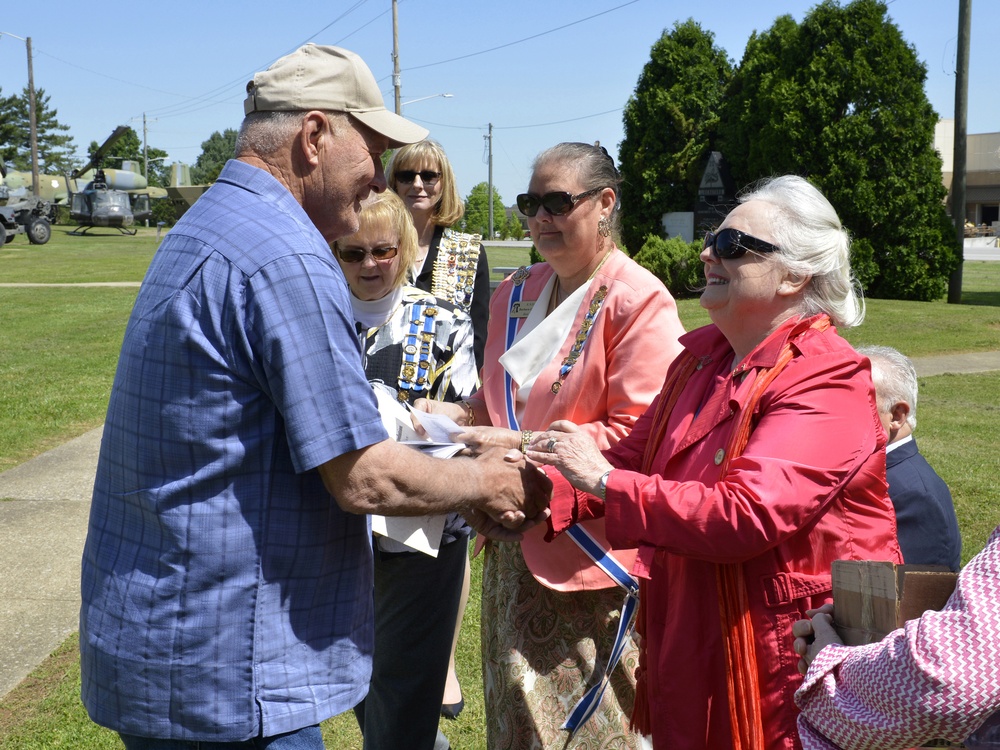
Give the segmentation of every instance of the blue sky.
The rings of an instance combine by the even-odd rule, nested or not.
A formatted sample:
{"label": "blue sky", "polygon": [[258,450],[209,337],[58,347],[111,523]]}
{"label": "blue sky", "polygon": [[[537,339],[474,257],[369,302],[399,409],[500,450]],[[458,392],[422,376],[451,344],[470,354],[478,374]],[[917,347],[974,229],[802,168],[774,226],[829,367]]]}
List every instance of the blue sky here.
{"label": "blue sky", "polygon": [[[451,157],[463,197],[476,183],[488,181],[487,134],[493,124],[493,182],[508,206],[526,187],[533,157],[544,148],[564,140],[601,141],[615,157],[622,137],[621,112],[657,39],[677,21],[694,18],[737,63],[753,30],[767,30],[777,16],[789,13],[798,21],[816,2],[793,0],[714,0],[710,2],[678,2],[674,0],[511,0],[398,0],[398,20],[403,114],[429,128]],[[6,13],[0,31],[32,39],[34,86],[44,89],[61,122],[70,126],[81,159],[91,141],[101,142],[120,124],[130,124],[142,139],[144,114],[149,145],[167,150],[169,159],[193,163],[210,133],[240,126],[245,82],[257,71],[307,41],[344,46],[359,53],[371,67],[391,109],[393,105],[391,0],[344,0],[340,2],[175,0],[165,3],[112,4],[95,14],[93,3],[57,2],[48,13]],[[940,116],[953,118],[958,0],[891,0],[888,12],[928,68],[927,95]],[[997,0],[979,0],[973,7],[968,121],[970,133],[1000,132],[1000,96],[996,90]],[[5,96],[20,91],[27,82],[26,44],[15,38],[0,35],[0,89]]]}

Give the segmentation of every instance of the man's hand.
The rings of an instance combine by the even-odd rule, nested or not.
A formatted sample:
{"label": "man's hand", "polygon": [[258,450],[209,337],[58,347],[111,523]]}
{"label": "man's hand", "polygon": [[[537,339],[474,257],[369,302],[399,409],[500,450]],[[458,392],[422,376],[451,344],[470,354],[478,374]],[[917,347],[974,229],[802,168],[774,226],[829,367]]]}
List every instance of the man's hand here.
{"label": "man's hand", "polygon": [[[473,509],[462,514],[469,525],[481,535],[499,541],[517,542],[522,539],[525,531],[538,524],[543,522],[548,518],[550,511],[546,509],[533,518],[524,520],[514,529],[509,528],[500,521],[496,521],[480,510]],[[509,523],[513,523],[514,513],[509,516],[505,515]]]}
{"label": "man's hand", "polygon": [[[475,505],[475,510],[484,514],[494,523],[487,525],[479,518],[474,518],[483,528],[483,533],[498,539],[495,523],[505,529],[520,531],[545,519],[552,489],[552,482],[540,469],[529,463],[519,451],[494,448],[486,451],[475,459],[480,469],[483,495]],[[470,519],[470,525],[480,530]]]}

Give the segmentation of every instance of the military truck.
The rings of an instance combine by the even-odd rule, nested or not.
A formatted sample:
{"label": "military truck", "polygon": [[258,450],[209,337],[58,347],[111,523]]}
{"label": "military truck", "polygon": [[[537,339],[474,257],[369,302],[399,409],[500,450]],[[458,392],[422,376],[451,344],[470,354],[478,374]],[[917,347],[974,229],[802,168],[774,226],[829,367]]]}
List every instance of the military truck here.
{"label": "military truck", "polygon": [[49,202],[33,196],[18,197],[11,199],[7,186],[0,183],[0,223],[5,231],[4,244],[11,242],[17,234],[26,233],[30,243],[41,245],[49,241],[51,234],[51,225],[54,215],[54,206]]}

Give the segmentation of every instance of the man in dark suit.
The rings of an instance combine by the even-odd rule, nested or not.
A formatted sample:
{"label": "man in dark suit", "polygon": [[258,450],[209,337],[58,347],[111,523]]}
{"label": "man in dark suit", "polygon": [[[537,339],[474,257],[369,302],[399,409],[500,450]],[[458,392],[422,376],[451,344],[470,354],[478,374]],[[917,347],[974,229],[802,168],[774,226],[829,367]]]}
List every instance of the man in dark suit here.
{"label": "man in dark suit", "polygon": [[912,361],[891,346],[859,347],[858,352],[870,358],[880,418],[888,437],[886,452],[887,477],[890,498],[896,511],[899,542],[905,564],[942,565],[956,572],[960,568],[961,538],[949,488],[920,453],[912,433],[916,426],[917,378]]}

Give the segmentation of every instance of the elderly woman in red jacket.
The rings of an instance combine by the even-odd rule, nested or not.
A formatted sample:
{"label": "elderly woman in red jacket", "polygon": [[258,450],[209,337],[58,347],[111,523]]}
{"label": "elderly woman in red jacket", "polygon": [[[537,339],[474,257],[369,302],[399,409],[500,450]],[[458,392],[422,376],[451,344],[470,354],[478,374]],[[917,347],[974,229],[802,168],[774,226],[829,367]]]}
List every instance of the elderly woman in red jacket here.
{"label": "elderly woman in red jacket", "polygon": [[622,442],[603,453],[570,422],[558,422],[534,437],[528,457],[556,467],[551,524],[554,535],[581,520],[604,515],[611,546],[640,548],[633,574],[641,580],[639,628],[643,645],[633,720],[658,748],[798,748],[793,694],[802,681],[787,635],[793,621],[831,597],[830,562],[841,557],[901,561],[885,478],[885,444],[867,363],[837,333],[835,326],[858,325],[864,314],[849,267],[849,239],[830,203],[802,177],[786,176],[763,182],[743,197],[716,232],[708,233],[702,253],[706,282],[700,301],[714,322],[679,339],[685,350],[672,364],[659,397]]}

